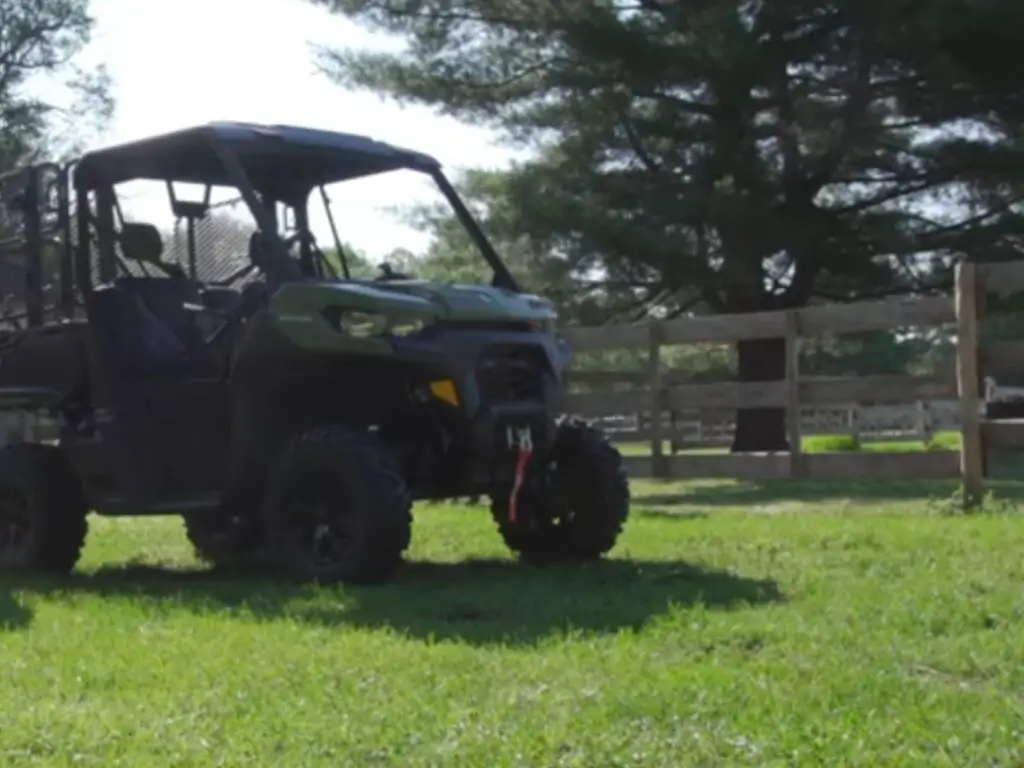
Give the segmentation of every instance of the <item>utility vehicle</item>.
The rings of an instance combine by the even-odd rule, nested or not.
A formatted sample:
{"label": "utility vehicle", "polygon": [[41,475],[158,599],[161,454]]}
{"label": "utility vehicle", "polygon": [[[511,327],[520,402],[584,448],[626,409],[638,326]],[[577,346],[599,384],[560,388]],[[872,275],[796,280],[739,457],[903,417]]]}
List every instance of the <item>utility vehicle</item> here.
{"label": "utility vehicle", "polygon": [[[553,304],[521,290],[434,158],[359,136],[286,126],[214,123],[86,154],[71,165],[35,165],[0,178],[0,409],[7,442],[0,450],[0,568],[66,572],[74,568],[86,535],[88,510],[104,515],[183,515],[189,538],[202,557],[216,564],[252,563],[297,580],[371,582],[389,578],[410,542],[412,500],[487,494],[503,540],[523,558],[539,562],[596,558],[612,548],[628,514],[629,491],[621,457],[598,431],[558,410],[567,349],[556,336]],[[326,185],[407,169],[432,179],[475,244],[492,277],[489,285],[434,284],[383,269],[378,277],[353,278],[346,260]],[[141,179],[158,186],[177,234],[138,219],[125,186]],[[236,217],[234,237],[210,239],[208,223],[219,215],[212,197],[228,190],[247,220]],[[323,203],[333,242],[325,253],[310,227],[310,205]]]}

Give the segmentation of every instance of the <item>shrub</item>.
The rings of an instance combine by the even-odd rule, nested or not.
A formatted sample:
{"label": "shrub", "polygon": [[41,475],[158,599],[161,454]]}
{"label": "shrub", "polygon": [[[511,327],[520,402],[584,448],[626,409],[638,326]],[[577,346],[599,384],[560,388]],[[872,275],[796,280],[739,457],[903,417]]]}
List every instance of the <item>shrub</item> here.
{"label": "shrub", "polygon": [[834,434],[832,435],[821,435],[809,436],[803,439],[803,449],[805,453],[855,452],[862,450],[859,442],[853,435],[845,434]]}

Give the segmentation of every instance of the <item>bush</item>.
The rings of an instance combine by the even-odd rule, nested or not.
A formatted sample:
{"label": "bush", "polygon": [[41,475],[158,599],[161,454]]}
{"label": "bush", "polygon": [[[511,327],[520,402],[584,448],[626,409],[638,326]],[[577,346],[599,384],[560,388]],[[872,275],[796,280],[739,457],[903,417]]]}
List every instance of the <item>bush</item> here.
{"label": "bush", "polygon": [[853,435],[845,434],[835,434],[833,435],[819,435],[804,437],[803,442],[803,452],[808,453],[854,452],[861,450],[861,445]]}

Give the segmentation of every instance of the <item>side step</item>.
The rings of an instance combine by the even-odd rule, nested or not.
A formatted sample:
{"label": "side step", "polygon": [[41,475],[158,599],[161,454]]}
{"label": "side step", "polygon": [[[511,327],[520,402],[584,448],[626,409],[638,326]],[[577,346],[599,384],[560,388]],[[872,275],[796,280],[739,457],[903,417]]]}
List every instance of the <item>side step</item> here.
{"label": "side step", "polygon": [[94,511],[99,515],[115,517],[126,516],[168,516],[188,513],[213,511],[220,505],[221,493],[212,493],[203,495],[160,500],[132,498],[120,496],[102,496],[91,500]]}

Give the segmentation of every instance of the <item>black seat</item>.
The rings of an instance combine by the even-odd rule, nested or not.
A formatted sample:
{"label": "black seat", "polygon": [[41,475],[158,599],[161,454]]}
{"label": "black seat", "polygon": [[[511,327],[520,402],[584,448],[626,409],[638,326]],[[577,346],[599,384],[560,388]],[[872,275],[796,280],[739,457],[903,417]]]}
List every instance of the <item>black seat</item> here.
{"label": "black seat", "polygon": [[204,341],[196,320],[196,313],[188,309],[187,305],[201,305],[201,298],[197,291],[186,282],[164,277],[133,277],[118,278],[115,282],[114,287],[141,305],[140,310],[142,314],[148,314],[174,336],[186,349],[198,352],[204,348]]}
{"label": "black seat", "polygon": [[137,298],[114,286],[98,288],[93,294],[91,315],[103,347],[108,350],[110,361],[120,375],[173,375],[185,373],[190,369],[191,363],[187,348],[176,335],[150,312],[144,310]]}
{"label": "black seat", "polygon": [[119,238],[123,255],[130,260],[155,267],[165,274],[158,276],[120,276],[111,287],[99,289],[94,293],[95,318],[109,339],[118,367],[145,375],[183,375],[204,376],[213,375],[217,366],[198,326],[195,313],[187,308],[186,304],[202,304],[198,289],[177,266],[161,262],[164,242],[155,226],[144,223],[124,223]]}

